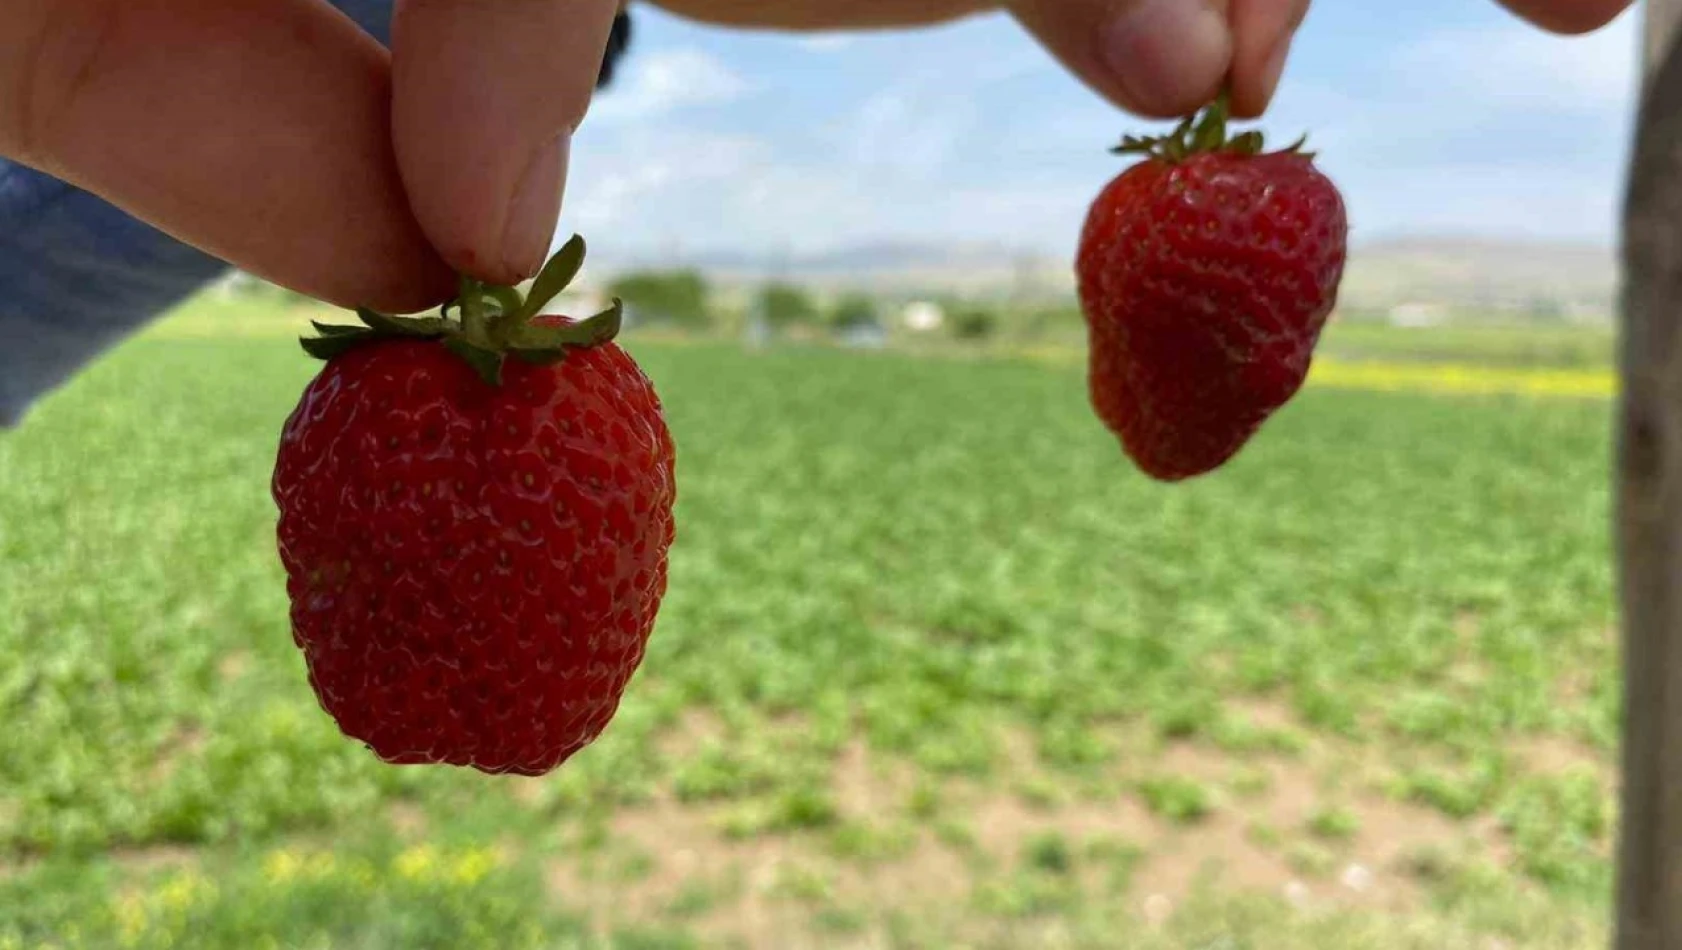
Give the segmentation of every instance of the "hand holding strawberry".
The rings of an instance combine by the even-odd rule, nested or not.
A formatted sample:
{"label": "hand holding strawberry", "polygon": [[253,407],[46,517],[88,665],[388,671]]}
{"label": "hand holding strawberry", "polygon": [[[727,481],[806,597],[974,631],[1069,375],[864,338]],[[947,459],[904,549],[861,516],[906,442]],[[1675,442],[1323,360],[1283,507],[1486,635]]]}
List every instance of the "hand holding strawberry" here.
{"label": "hand holding strawberry", "polygon": [[1082,235],[1077,265],[1081,301],[1089,330],[1089,389],[1094,408],[1139,467],[1153,478],[1171,481],[1202,475],[1222,465],[1245,445],[1267,418],[1295,395],[1307,375],[1314,348],[1335,300],[1346,257],[1346,210],[1337,189],[1298,146],[1267,154],[1257,131],[1228,138],[1224,96],[1195,121],[1189,118],[1169,135],[1154,139],[1128,138],[1116,152],[1146,156],[1110,183],[1093,204]]}
{"label": "hand holding strawberry", "polygon": [[575,238],[538,275],[530,296],[468,280],[444,318],[400,319],[361,310],[363,327],[321,325],[304,348],[327,361],[284,427],[273,482],[295,640],[305,654],[312,688],[342,730],[391,763],[452,763],[488,772],[547,773],[595,739],[607,724],[641,658],[666,586],[668,549],[673,539],[674,450],[657,395],[634,361],[612,341],[619,324],[619,306],[583,322],[536,316],[583,264],[583,242]]}

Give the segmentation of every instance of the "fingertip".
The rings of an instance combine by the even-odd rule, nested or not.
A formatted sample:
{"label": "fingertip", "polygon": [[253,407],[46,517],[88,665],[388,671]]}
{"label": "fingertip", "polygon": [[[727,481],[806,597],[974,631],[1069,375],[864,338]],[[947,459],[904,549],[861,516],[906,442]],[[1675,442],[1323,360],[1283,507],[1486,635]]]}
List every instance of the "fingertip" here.
{"label": "fingertip", "polygon": [[417,220],[444,260],[459,272],[486,281],[509,284],[531,277],[541,264],[559,218],[570,135],[583,118],[596,84],[618,4],[615,0],[547,0],[515,4],[487,4],[479,0],[407,0],[399,5],[393,23],[393,135],[404,184]]}
{"label": "fingertip", "polygon": [[1178,118],[1192,113],[1215,98],[1232,62],[1232,36],[1225,17],[1203,0],[1010,0],[1009,7],[1016,19],[1088,86],[1121,108],[1139,116],[1160,119]]}
{"label": "fingertip", "polygon": [[1632,5],[1632,0],[1501,0],[1504,6],[1536,26],[1553,33],[1570,36],[1586,34],[1604,27]]}
{"label": "fingertip", "polygon": [[1234,117],[1242,119],[1258,119],[1266,112],[1277,92],[1291,50],[1291,37],[1287,36],[1280,40],[1252,72],[1235,78],[1233,82],[1232,113]]}
{"label": "fingertip", "polygon": [[458,278],[449,265],[426,244],[412,249],[389,251],[371,256],[379,258],[379,267],[369,269],[338,270],[327,282],[315,281],[306,286],[298,286],[279,277],[253,272],[334,306],[347,309],[366,307],[385,313],[410,314],[432,309],[456,295]]}
{"label": "fingertip", "polygon": [[1143,0],[1126,6],[1100,31],[1100,61],[1124,106],[1152,118],[1172,118],[1191,113],[1214,98],[1230,66],[1233,53],[1232,35],[1225,18],[1200,0]]}
{"label": "fingertip", "polygon": [[1234,52],[1231,72],[1232,108],[1235,118],[1258,119],[1271,104],[1287,65],[1295,36],[1308,14],[1310,0],[1234,0],[1231,19],[1234,36]]}
{"label": "fingertip", "polygon": [[[215,0],[130,3],[61,4],[66,35],[76,37],[50,60],[31,56],[31,87],[56,106],[51,138],[42,140],[52,173],[192,246],[265,279],[340,306],[370,305],[400,312],[418,310],[446,298],[455,279],[412,215],[392,149],[390,65],[385,48],[331,6],[306,0],[237,4]],[[105,22],[81,19],[99,10],[108,14],[120,6],[124,13]]]}
{"label": "fingertip", "polygon": [[348,298],[338,301],[341,306],[350,307],[367,306],[385,313],[398,314],[411,314],[433,309],[455,296],[458,290],[458,277],[441,259],[434,255],[428,262],[417,262],[419,266],[409,277],[395,281],[384,281],[377,284],[362,299],[354,300]]}

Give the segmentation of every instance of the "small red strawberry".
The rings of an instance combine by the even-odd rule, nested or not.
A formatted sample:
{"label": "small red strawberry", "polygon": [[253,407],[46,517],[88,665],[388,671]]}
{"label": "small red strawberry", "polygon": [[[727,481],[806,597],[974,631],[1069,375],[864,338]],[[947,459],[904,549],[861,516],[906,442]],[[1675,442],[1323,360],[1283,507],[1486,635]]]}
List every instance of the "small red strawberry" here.
{"label": "small red strawberry", "polygon": [[539,274],[530,295],[464,280],[462,294],[439,318],[401,319],[359,310],[364,327],[322,325],[304,348],[327,361],[284,426],[272,486],[295,641],[304,653],[313,690],[340,728],[390,763],[449,763],[495,773],[543,774],[593,741],[607,725],[642,658],[667,581],[667,551],[673,539],[674,449],[654,387],[613,339],[619,327],[620,305],[581,323],[535,315],[582,267],[583,242],[575,237]]}
{"label": "small red strawberry", "polygon": [[1226,136],[1227,106],[1223,96],[1195,122],[1190,117],[1168,136],[1152,139],[1128,137],[1115,153],[1147,156],[1107,185],[1091,207],[1082,235],[1077,264],[1080,296],[1089,331],[1089,391],[1097,414],[1144,473],[1163,481],[1180,480],[1207,473],[1236,455],[1269,416],[1295,396],[1307,374],[1315,345],[1335,302],[1347,252],[1346,210],[1339,192],[1297,145],[1282,152],[1264,153],[1260,132]]}

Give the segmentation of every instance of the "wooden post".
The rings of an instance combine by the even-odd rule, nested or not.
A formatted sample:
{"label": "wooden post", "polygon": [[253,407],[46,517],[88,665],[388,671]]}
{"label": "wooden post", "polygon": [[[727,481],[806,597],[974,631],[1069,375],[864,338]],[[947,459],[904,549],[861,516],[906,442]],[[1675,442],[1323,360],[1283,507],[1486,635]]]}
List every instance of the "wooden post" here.
{"label": "wooden post", "polygon": [[1662,63],[1662,58],[1682,21],[1682,4],[1672,0],[1647,0],[1643,51],[1645,68],[1644,74],[1650,78]]}
{"label": "wooden post", "polygon": [[1682,295],[1682,48],[1677,41],[1682,23],[1682,0],[1647,0],[1643,93],[1624,211],[1621,369],[1623,384],[1618,442],[1618,503],[1616,517],[1624,640],[1625,715],[1623,737],[1623,777],[1615,935],[1616,950],[1682,950],[1682,559]]}

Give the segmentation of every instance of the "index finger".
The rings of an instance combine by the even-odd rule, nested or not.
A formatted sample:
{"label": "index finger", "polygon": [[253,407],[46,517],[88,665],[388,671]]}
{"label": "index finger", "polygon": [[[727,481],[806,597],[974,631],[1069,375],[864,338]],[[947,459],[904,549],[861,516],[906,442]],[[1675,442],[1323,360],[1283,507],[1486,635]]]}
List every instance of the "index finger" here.
{"label": "index finger", "polygon": [[401,0],[393,21],[394,91],[393,118],[396,149],[410,201],[419,222],[445,259],[461,272],[496,283],[515,283],[532,275],[545,259],[559,216],[571,136],[585,116],[598,79],[619,0]]}
{"label": "index finger", "polygon": [[397,312],[419,310],[449,297],[455,278],[427,241],[408,208],[389,135],[389,58],[382,46],[321,0],[24,0],[6,6],[6,28],[0,31],[0,153],[82,187],[185,242],[275,282],[344,306],[365,305]]}
{"label": "index finger", "polygon": [[1554,32],[1566,34],[1579,34],[1597,29],[1611,21],[1631,5],[1632,0],[1499,0],[1509,9],[1537,25]]}

